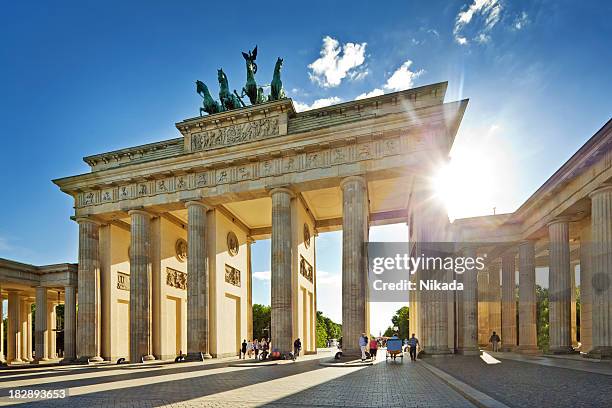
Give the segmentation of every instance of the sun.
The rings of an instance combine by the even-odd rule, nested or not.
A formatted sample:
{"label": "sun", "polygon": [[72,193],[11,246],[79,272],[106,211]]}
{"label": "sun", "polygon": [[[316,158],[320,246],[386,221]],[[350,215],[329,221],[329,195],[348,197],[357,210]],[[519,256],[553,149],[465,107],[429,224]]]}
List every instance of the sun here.
{"label": "sun", "polygon": [[439,168],[432,180],[432,185],[436,197],[444,203],[451,219],[490,214],[493,210],[493,191],[496,185],[495,180],[495,168],[487,157],[474,150],[462,149],[452,156],[450,161]]}

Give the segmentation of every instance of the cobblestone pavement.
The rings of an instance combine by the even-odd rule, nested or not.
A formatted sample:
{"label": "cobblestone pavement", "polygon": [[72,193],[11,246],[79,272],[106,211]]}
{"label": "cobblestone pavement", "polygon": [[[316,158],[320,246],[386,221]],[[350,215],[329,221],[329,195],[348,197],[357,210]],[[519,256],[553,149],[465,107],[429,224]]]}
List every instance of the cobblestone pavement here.
{"label": "cobblestone pavement", "polygon": [[404,359],[404,364],[379,362],[370,367],[322,367],[318,359],[326,356],[313,356],[291,363],[273,366],[247,367],[228,366],[231,361],[161,365],[78,367],[51,367],[34,370],[0,370],[0,405],[14,404],[16,400],[8,400],[8,389],[69,389],[69,397],[62,400],[49,400],[23,403],[20,407],[160,407],[164,406],[179,407],[253,407],[257,406],[278,407],[446,407],[473,407],[470,403],[420,364]]}
{"label": "cobblestone pavement", "polygon": [[500,354],[495,354],[501,363],[495,364],[487,364],[478,356],[462,356],[456,355],[448,357],[427,359],[427,362],[480,391],[512,407],[569,407],[573,408],[584,407],[610,407],[612,399],[612,376],[559,367],[548,366],[499,358]]}

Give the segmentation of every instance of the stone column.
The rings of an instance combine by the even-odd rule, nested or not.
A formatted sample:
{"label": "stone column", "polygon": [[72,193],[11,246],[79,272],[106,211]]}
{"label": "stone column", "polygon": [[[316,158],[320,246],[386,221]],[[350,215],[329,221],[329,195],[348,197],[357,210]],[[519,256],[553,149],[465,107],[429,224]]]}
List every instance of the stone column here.
{"label": "stone column", "polygon": [[523,241],[519,246],[519,339],[519,344],[518,351],[526,353],[533,353],[538,351],[537,346],[536,311],[535,261],[535,250],[533,241]]}
{"label": "stone column", "polygon": [[2,288],[0,284],[0,365],[1,365],[6,361],[5,357],[4,340],[4,318],[3,320],[4,312],[3,303],[2,292]]}
{"label": "stone column", "polygon": [[36,289],[36,304],[35,339],[35,355],[36,361],[45,361],[49,360],[49,346],[47,339],[48,334],[47,332],[48,328],[47,323],[47,287],[38,286]]}
{"label": "stone column", "polygon": [[570,257],[569,236],[569,223],[567,219],[558,219],[549,224],[550,253],[549,272],[549,315],[550,337],[550,351],[554,353],[567,353],[572,352],[570,329],[571,285]]}
{"label": "stone column", "polygon": [[365,177],[353,176],[344,179],[340,185],[343,197],[342,283],[342,348],[343,356],[360,356],[359,337],[364,333],[369,336],[366,331],[368,326],[367,305],[367,256],[364,245],[368,235],[368,208],[367,185]]}
{"label": "stone column", "polygon": [[52,302],[49,302],[47,308],[47,347],[46,347],[48,359],[53,359],[57,358],[56,349],[57,344],[56,343],[57,324],[56,311],[56,303]]}
{"label": "stone column", "polygon": [[199,360],[203,358],[211,358],[209,351],[209,282],[206,234],[207,226],[207,208],[203,203],[195,201],[186,202],[188,213],[188,248],[187,269],[188,273],[187,294],[187,346],[188,360]]}
{"label": "stone column", "polygon": [[515,349],[517,342],[516,317],[516,285],[515,280],[516,273],[515,252],[506,254],[502,258],[502,298],[501,307],[502,327],[501,340],[502,344],[501,351],[512,351]]}
{"label": "stone column", "polygon": [[77,343],[77,353],[79,360],[84,362],[91,361],[97,362],[102,361],[100,354],[100,270],[99,247],[99,224],[91,219],[83,218],[78,218],[79,230],[79,254],[78,277],[78,290],[79,296],[78,300]]}
{"label": "stone column", "polygon": [[73,362],[76,358],[76,288],[73,286],[66,286],[65,289],[64,323],[64,355],[63,362],[68,363]]}
{"label": "stone column", "polygon": [[489,320],[490,332],[487,337],[487,343],[493,331],[501,337],[501,298],[500,275],[500,264],[493,264],[488,268],[489,274]]}
{"label": "stone column", "polygon": [[489,279],[488,268],[485,268],[478,272],[477,277],[478,281],[478,342],[479,346],[486,347],[490,336],[489,317],[489,297],[488,293],[489,285]]}
{"label": "stone column", "polygon": [[[459,320],[461,324],[459,328],[461,341],[458,350],[460,354],[469,355],[479,355],[478,340],[478,271],[474,268],[463,273],[463,279],[464,287],[462,291],[457,291],[458,305],[461,304],[461,309],[462,314]],[[476,248],[469,248],[463,252],[466,258],[475,260],[477,256]]]}
{"label": "stone column", "polygon": [[284,188],[275,188],[270,193],[272,200],[271,272],[271,337],[272,347],[282,353],[292,352],[293,341],[292,337],[293,325],[292,296],[292,270],[291,261],[292,257],[291,210],[291,200],[294,195],[291,190]]}
{"label": "stone column", "polygon": [[31,303],[26,296],[22,296],[21,299],[21,359],[27,362],[31,361],[31,319]]}
{"label": "stone column", "polygon": [[578,339],[577,334],[578,330],[577,321],[577,309],[576,286],[576,275],[575,271],[576,267],[576,264],[570,263],[570,323],[570,332],[571,344],[574,349],[578,346]]}
{"label": "stone column", "polygon": [[592,348],[592,281],[590,260],[591,230],[590,219],[589,224],[583,225],[580,235],[580,325],[580,333],[581,351],[585,352],[589,352]]}
{"label": "stone column", "polygon": [[7,363],[20,363],[24,360],[21,359],[21,346],[22,342],[21,337],[22,332],[21,319],[21,299],[18,291],[8,291],[8,324],[7,353]]}
{"label": "stone column", "polygon": [[152,266],[150,252],[151,235],[150,230],[150,214],[141,210],[130,210],[128,214],[131,218],[131,242],[130,265],[130,362],[134,363],[146,360],[154,360],[152,353],[151,322],[151,272]]}
{"label": "stone column", "polygon": [[253,331],[252,298],[252,251],[251,247],[254,240],[249,236],[247,239],[247,337],[252,340],[253,336]]}
{"label": "stone column", "polygon": [[607,359],[612,358],[612,238],[612,185],[608,184],[591,193],[591,234],[592,238],[591,247],[592,311],[592,335],[593,349],[588,353],[588,357]]}

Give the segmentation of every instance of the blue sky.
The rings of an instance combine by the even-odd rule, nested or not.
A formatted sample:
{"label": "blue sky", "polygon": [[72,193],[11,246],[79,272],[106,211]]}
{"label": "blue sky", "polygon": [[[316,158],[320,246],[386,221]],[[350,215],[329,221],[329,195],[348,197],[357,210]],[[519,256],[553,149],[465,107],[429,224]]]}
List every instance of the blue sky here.
{"label": "blue sky", "polygon": [[[77,261],[77,226],[68,219],[72,212],[72,199],[57,190],[50,179],[88,171],[82,156],[180,136],[173,123],[197,115],[201,99],[194,92],[194,79],[201,79],[216,92],[216,68],[224,68],[234,89],[244,82],[244,64],[240,53],[258,44],[258,81],[269,83],[276,56],[284,57],[283,82],[287,92],[301,109],[312,106],[441,81],[450,81],[446,100],[471,99],[453,150],[446,195],[451,218],[514,210],[611,116],[611,2],[476,0],[404,2],[312,1],[305,3],[253,2],[42,2],[23,1],[5,3],[0,19],[0,135],[2,139],[0,223],[0,256],[36,264]],[[319,237],[318,267],[334,287],[340,270],[340,234]],[[269,244],[261,241],[255,245],[254,271],[269,271]],[[333,316],[339,315],[339,304],[327,305],[319,298],[320,309]],[[264,280],[255,292],[255,300],[267,297]]]}

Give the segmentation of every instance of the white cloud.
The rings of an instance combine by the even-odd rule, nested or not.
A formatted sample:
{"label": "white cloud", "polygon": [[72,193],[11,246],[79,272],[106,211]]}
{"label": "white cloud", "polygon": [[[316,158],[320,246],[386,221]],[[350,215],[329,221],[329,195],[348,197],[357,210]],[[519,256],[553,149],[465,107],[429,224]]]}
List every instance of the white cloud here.
{"label": "white cloud", "polygon": [[356,100],[383,95],[385,91],[393,92],[403,90],[413,87],[415,79],[426,72],[422,69],[413,72],[410,68],[413,62],[410,60],[406,60],[399,68],[394,71],[383,86],[382,88],[376,88],[369,92],[366,92],[358,95],[355,99]]}
{"label": "white cloud", "polygon": [[347,43],[340,45],[339,41],[329,36],[323,37],[323,45],[320,53],[320,57],[307,67],[312,71],[308,73],[312,82],[324,87],[337,87],[347,75],[357,75],[352,79],[362,79],[367,73],[360,76],[358,74],[353,74],[354,70],[365,62],[365,57],[366,43]]}
{"label": "white cloud", "polygon": [[263,281],[270,281],[271,279],[271,271],[261,271],[257,272],[253,272],[252,276],[255,279]]}
{"label": "white cloud", "polygon": [[465,28],[473,21],[475,17],[480,20],[476,23],[480,26],[474,32],[472,38],[479,43],[488,42],[490,38],[489,33],[500,20],[500,16],[502,9],[501,3],[497,0],[474,0],[470,6],[458,13],[453,30],[453,34],[456,42],[461,45],[465,45],[469,42],[466,34],[464,34]]}
{"label": "white cloud", "polygon": [[414,80],[425,72],[423,69],[416,71],[411,71],[409,67],[413,64],[411,60],[406,60],[388,79],[386,83],[383,87],[387,90],[392,91],[398,91],[411,88],[413,86]]}
{"label": "white cloud", "polygon": [[332,273],[320,270],[316,271],[317,277],[317,283],[318,287],[323,286],[337,287],[341,287],[342,278],[340,273]]}
{"label": "white cloud", "polygon": [[530,21],[528,17],[528,15],[524,10],[521,14],[516,17],[513,24],[513,28],[516,30],[520,30],[524,28]]}
{"label": "white cloud", "polygon": [[363,99],[372,97],[377,96],[383,95],[384,93],[383,89],[377,88],[375,88],[375,89],[369,92],[363,93],[359,95],[354,99],[356,100]]}
{"label": "white cloud", "polygon": [[299,112],[323,107],[328,106],[342,102],[341,98],[334,96],[331,97],[318,99],[311,104],[308,104],[297,101],[293,101],[295,109]]}

